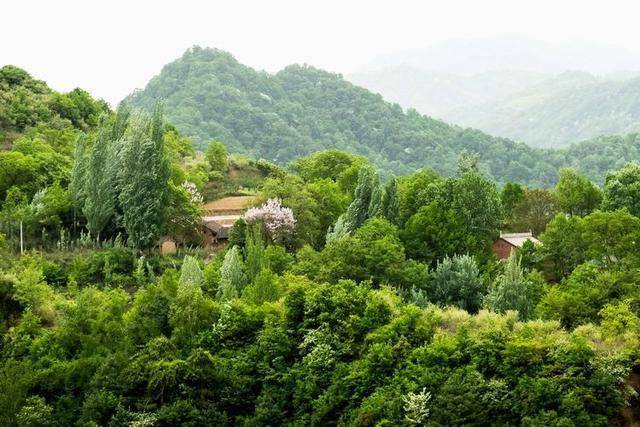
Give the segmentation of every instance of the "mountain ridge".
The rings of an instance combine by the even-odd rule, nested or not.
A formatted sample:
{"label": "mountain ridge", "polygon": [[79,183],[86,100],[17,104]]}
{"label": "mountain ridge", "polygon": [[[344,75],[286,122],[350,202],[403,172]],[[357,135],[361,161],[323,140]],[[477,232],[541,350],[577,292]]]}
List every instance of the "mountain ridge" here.
{"label": "mountain ridge", "polygon": [[[212,139],[220,139],[233,150],[283,163],[321,149],[336,148],[367,156],[386,174],[399,174],[422,168],[431,168],[441,173],[450,175],[456,173],[458,157],[464,153],[477,154],[482,168],[499,181],[518,180],[534,185],[549,186],[556,182],[558,168],[565,166],[580,166],[580,157],[589,156],[580,147],[554,151],[537,149],[505,138],[494,137],[478,130],[451,125],[385,101],[381,96],[347,82],[341,75],[327,72],[307,65],[291,65],[274,74],[258,71],[239,63],[231,54],[219,50],[195,46],[169,64],[142,89],[131,94],[125,101],[138,108],[149,108],[158,100],[164,100],[167,116],[181,132],[194,138],[200,146]],[[601,182],[610,165],[620,160],[639,160],[637,137],[628,137],[623,144],[617,144],[602,152],[596,169],[584,170],[592,179]]]}

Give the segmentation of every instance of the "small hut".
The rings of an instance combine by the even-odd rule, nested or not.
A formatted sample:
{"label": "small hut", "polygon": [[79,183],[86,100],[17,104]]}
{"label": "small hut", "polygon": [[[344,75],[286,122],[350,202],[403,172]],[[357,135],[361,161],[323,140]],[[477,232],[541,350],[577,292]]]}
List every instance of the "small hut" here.
{"label": "small hut", "polygon": [[515,249],[522,247],[525,242],[530,241],[537,245],[542,243],[534,237],[531,231],[524,233],[500,233],[500,236],[493,245],[493,252],[498,260],[504,260],[508,258]]}

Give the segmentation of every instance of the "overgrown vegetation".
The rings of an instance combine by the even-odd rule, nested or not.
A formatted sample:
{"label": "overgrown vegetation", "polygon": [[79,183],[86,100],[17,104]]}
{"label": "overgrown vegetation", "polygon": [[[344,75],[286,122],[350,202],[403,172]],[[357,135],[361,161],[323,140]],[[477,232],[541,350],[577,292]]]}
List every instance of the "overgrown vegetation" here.
{"label": "overgrown vegetation", "polygon": [[[430,425],[608,425],[638,414],[637,399],[630,380],[640,355],[640,295],[638,291],[640,224],[637,214],[640,167],[631,164],[609,174],[603,189],[573,169],[560,170],[556,187],[536,188],[512,181],[500,187],[472,154],[455,158],[456,172],[445,176],[427,169],[396,177],[385,177],[364,157],[337,150],[317,151],[282,168],[263,160],[243,160],[227,153],[225,145],[213,142],[204,155],[194,151],[190,140],[164,121],[160,104],[149,114],[121,106],[116,113],[103,108],[89,125],[52,115],[21,128],[4,124],[6,146],[0,157],[20,155],[46,176],[13,174],[12,169],[0,169],[5,195],[1,203],[0,274],[0,425],[8,425]],[[233,169],[242,170],[256,193],[256,205],[232,228],[227,246],[213,254],[198,245],[202,191],[220,195],[233,188]],[[543,244],[526,243],[503,262],[496,261],[491,245],[502,230],[534,231]],[[165,235],[180,242],[178,254],[163,257],[156,248]],[[60,151],[55,125],[62,121],[68,134]]]}

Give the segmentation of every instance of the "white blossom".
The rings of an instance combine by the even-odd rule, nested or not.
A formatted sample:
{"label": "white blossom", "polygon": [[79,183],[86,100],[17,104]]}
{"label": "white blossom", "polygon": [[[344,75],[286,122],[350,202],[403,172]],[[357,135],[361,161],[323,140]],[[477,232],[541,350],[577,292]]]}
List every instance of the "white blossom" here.
{"label": "white blossom", "polygon": [[181,184],[182,188],[186,190],[189,193],[191,202],[194,203],[199,204],[203,202],[203,197],[199,192],[196,186],[193,182],[186,181]]}
{"label": "white blossom", "polygon": [[269,199],[266,203],[259,207],[250,208],[246,212],[244,216],[245,221],[249,224],[262,221],[267,232],[273,240],[286,236],[285,235],[292,233],[295,229],[296,223],[292,209],[282,206],[281,201],[277,198],[273,199]]}

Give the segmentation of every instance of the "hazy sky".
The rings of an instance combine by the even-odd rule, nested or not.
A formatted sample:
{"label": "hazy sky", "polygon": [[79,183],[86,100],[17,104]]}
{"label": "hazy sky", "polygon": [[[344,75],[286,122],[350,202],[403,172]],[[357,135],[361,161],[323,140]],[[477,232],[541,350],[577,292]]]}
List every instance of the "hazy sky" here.
{"label": "hazy sky", "polygon": [[640,2],[636,0],[591,1],[587,0],[521,0],[363,1],[331,0],[314,1],[296,0],[158,1],[114,0],[95,2],[89,0],[65,1],[3,0],[1,5],[2,21],[0,28],[0,65],[13,64],[23,67],[59,91],[82,87],[114,104],[136,87],[141,87],[167,63],[195,44],[229,50],[239,60],[254,67],[274,71],[293,62],[304,62],[333,71],[347,73],[383,53],[420,47],[455,38],[490,37],[506,33],[522,35],[546,41],[594,41],[622,46],[636,52],[640,51],[640,27],[637,22],[640,11]]}

